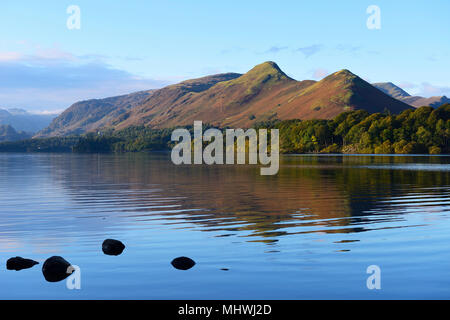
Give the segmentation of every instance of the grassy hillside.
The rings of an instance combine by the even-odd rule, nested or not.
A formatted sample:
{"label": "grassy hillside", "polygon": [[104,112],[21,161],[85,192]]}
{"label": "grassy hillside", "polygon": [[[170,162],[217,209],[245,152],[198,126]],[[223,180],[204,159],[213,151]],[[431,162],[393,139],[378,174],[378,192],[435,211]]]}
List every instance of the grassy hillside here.
{"label": "grassy hillside", "polygon": [[144,125],[156,128],[164,128],[192,124],[194,120],[199,120],[221,127],[227,126],[242,127],[249,127],[258,122],[276,119],[330,119],[345,111],[364,109],[371,113],[386,110],[397,113],[410,108],[408,105],[390,97],[347,70],[342,70],[333,74],[318,82],[309,80],[303,81],[297,81],[290,78],[273,62],[266,62],[256,66],[245,74],[235,79],[220,82],[201,92],[177,92],[175,97],[165,89],[161,89],[165,94],[165,100],[161,101],[155,94],[144,103],[129,111],[124,119],[119,119],[114,128],[121,129],[131,126]]}
{"label": "grassy hillside", "polygon": [[243,75],[232,73],[215,75],[186,81],[151,92],[142,99],[137,99],[132,95],[99,100],[84,101],[73,105],[59,117],[45,130],[41,131],[38,137],[76,134],[101,130],[107,128],[122,129],[135,126],[146,126],[159,129],[179,126],[192,125],[194,120],[199,120],[216,126],[249,127],[261,121],[297,119],[331,119],[342,112],[364,109],[371,113],[388,111],[398,113],[412,107],[389,96],[347,70],[342,70],[333,74],[318,82],[310,80],[297,81],[289,77],[273,62],[268,61],[256,66]]}

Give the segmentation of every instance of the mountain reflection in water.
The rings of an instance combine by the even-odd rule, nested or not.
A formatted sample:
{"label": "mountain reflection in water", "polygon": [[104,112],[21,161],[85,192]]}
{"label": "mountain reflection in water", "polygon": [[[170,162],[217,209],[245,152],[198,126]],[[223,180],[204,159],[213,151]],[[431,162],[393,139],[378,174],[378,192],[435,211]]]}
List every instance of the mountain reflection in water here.
{"label": "mountain reflection in water", "polygon": [[[159,249],[175,250],[178,235],[186,240],[196,232],[202,232],[201,241],[206,247],[213,246],[218,241],[229,246],[245,243],[248,251],[259,242],[266,247],[263,252],[281,260],[283,253],[290,252],[276,246],[280,240],[289,239],[305,250],[310,250],[321,241],[330,242],[331,254],[345,255],[366,244],[360,233],[388,230],[420,229],[448,218],[450,206],[450,157],[416,156],[282,156],[279,174],[275,176],[260,176],[260,166],[236,165],[209,165],[176,166],[172,164],[168,153],[151,154],[86,155],[66,154],[0,154],[0,226],[0,250],[3,258],[24,252],[28,257],[33,252],[44,257],[71,247],[81,247],[89,253],[98,249],[98,240],[111,235],[127,244],[127,250],[121,257],[133,251],[133,246],[145,247],[149,236],[159,245]],[[228,269],[229,265],[219,265],[216,270]],[[70,249],[82,256],[81,249]]]}

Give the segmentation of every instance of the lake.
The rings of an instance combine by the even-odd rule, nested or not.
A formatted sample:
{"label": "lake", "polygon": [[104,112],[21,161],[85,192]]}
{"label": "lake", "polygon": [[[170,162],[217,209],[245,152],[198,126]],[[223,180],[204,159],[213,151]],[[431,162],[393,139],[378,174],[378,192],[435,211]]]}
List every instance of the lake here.
{"label": "lake", "polygon": [[[239,165],[172,165],[169,153],[131,154],[0,154],[0,299],[450,299],[450,156],[330,156],[302,155],[282,156],[278,176],[260,176],[259,166]],[[55,255],[61,256],[81,269],[81,290],[68,290],[66,280],[48,283],[42,275],[42,265],[47,258]],[[16,256],[34,259],[40,264],[21,271],[6,270],[6,259]],[[119,256],[104,255],[101,242],[108,238],[118,239],[127,246]],[[381,269],[381,289],[368,290],[366,283],[369,275],[366,271],[373,264]],[[176,270],[171,264],[172,259],[184,255],[195,260],[196,265],[188,271]]]}

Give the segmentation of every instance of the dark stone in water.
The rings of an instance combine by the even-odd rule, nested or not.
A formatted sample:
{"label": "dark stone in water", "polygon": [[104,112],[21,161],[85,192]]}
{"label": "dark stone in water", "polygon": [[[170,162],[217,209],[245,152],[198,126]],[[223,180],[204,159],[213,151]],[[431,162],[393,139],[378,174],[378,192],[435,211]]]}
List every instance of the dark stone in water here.
{"label": "dark stone in water", "polygon": [[18,257],[13,257],[7,260],[7,261],[6,265],[8,270],[14,270],[18,271],[23,269],[27,269],[32,267],[37,264],[39,264],[39,262],[29,259],[22,258],[17,256]]}
{"label": "dark stone in water", "polygon": [[125,245],[120,241],[112,239],[105,239],[102,245],[102,250],[105,254],[110,255],[114,255],[116,256],[121,254],[125,248]]}
{"label": "dark stone in water", "polygon": [[63,258],[59,256],[52,256],[45,261],[42,268],[43,275],[48,282],[57,282],[63,280],[69,276],[74,271],[68,268],[72,265]]}
{"label": "dark stone in water", "polygon": [[179,258],[175,258],[171,263],[174,268],[181,270],[187,270],[192,268],[196,263],[191,259],[187,257],[177,257]]}

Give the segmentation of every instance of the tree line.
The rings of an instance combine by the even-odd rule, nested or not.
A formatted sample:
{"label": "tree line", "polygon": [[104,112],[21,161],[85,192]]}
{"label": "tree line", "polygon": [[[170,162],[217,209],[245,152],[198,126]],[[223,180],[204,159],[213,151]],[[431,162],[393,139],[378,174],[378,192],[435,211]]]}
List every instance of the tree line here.
{"label": "tree line", "polygon": [[[388,112],[371,114],[363,110],[353,111],[342,113],[331,120],[275,120],[256,124],[255,128],[279,129],[280,137],[280,153],[333,153],[382,154],[450,154],[450,103],[435,109],[428,107],[423,107],[404,111],[396,116]],[[174,128],[154,129],[143,126],[138,126],[116,131],[111,129],[79,136],[46,138],[42,139],[31,139],[14,142],[0,143],[0,152],[68,152],[89,153],[112,152],[132,152],[166,150],[170,150],[174,144],[171,140],[171,134]],[[205,125],[204,130],[212,126]],[[192,132],[192,126],[186,127]]]}
{"label": "tree line", "polygon": [[428,107],[421,107],[416,109],[406,110],[396,116],[387,112],[371,114],[363,110],[354,111],[342,113],[332,120],[309,120],[305,121],[295,120],[281,121],[272,125],[280,130],[280,152],[285,153],[307,153],[311,152],[330,153],[384,154],[446,154],[450,152],[449,144],[450,132],[450,103],[435,109]]}

